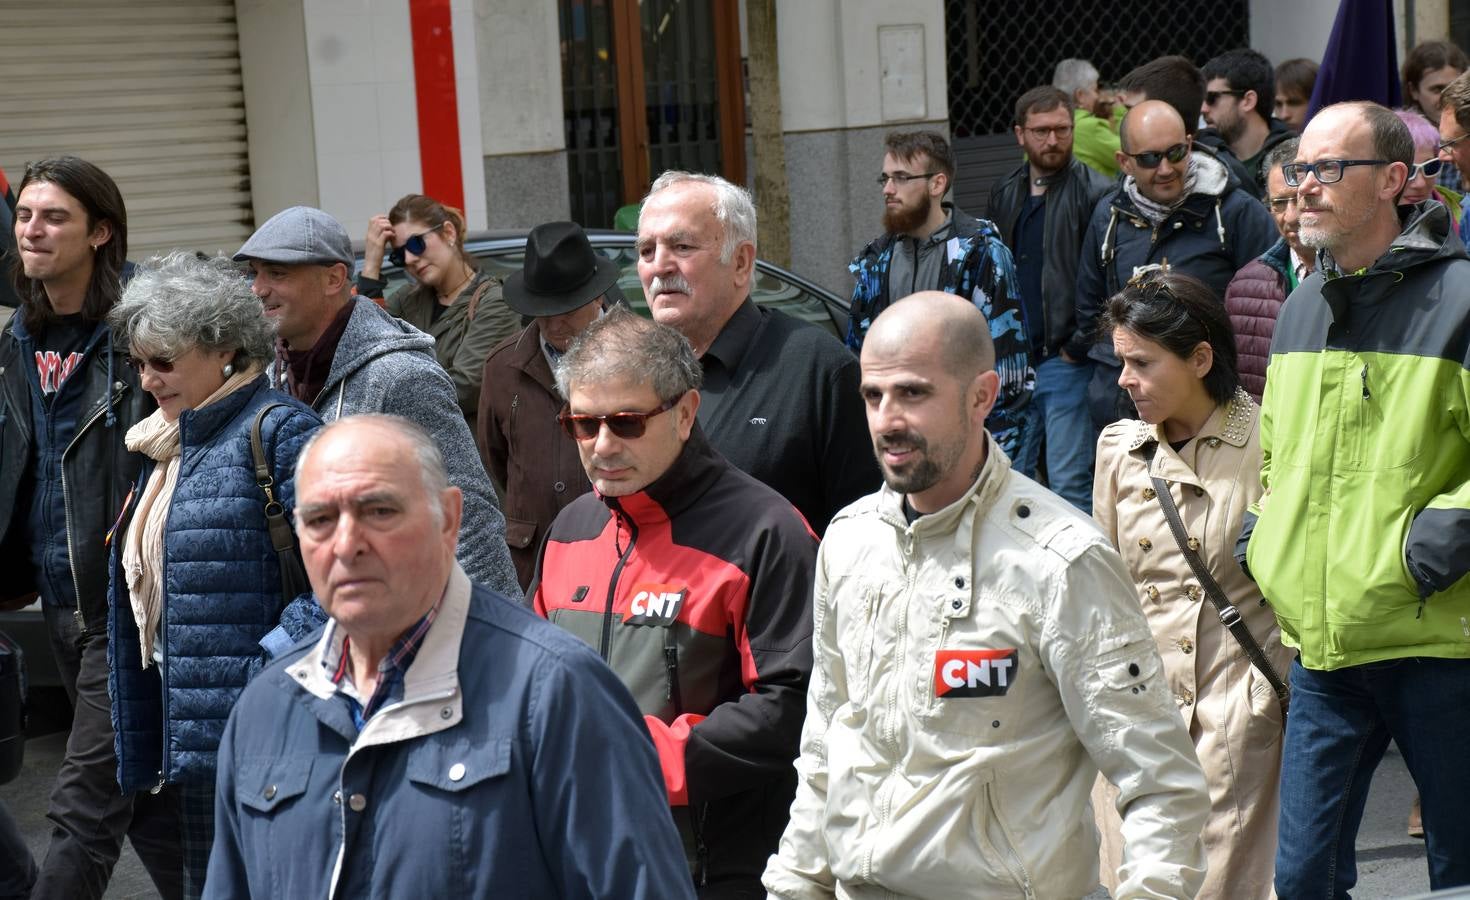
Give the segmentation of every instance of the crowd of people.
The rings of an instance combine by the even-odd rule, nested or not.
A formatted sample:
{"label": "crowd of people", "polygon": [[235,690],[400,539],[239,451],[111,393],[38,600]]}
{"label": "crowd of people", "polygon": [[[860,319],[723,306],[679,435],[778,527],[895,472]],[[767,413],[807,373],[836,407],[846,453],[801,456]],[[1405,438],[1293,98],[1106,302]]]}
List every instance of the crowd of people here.
{"label": "crowd of people", "polygon": [[[652,183],[637,216],[637,271],[652,318],[629,311],[611,262],[569,221],[532,228],[522,270],[500,282],[466,252],[460,211],[413,193],[368,223],[360,273],[346,227],[322,210],[292,206],[266,221],[229,259],[182,251],[130,264],[125,199],[103,169],[70,155],[30,163],[16,187],[10,283],[19,306],[0,339],[0,607],[40,604],[75,716],[49,802],[50,846],[37,865],[0,809],[0,896],[101,897],[126,837],[163,898],[363,896],[686,897],[1082,897],[1101,881],[1117,898],[1348,896],[1356,881],[1354,842],[1372,773],[1392,739],[1421,792],[1407,827],[1425,840],[1432,887],[1470,885],[1469,777],[1458,757],[1470,678],[1470,238],[1455,185],[1470,177],[1470,77],[1463,52],[1438,41],[1415,48],[1404,66],[1405,110],[1347,101],[1308,114],[1315,65],[1236,49],[1205,62],[1161,56],[1104,88],[1090,62],[1070,59],[1016,100],[1014,133],[1024,161],[992,187],[986,219],[946,201],[957,172],[948,140],[930,131],[890,133],[881,159],[882,233],[858,253],[844,339],[752,301],[757,217],[749,192],[715,175],[667,171]],[[413,279],[385,297],[384,258]]]}

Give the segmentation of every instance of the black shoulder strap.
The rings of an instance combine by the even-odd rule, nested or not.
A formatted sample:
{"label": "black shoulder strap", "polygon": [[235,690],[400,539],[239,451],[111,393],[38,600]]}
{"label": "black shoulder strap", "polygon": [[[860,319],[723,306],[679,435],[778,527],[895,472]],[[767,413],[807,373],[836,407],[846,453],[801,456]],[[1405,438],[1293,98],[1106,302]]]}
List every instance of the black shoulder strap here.
{"label": "black shoulder strap", "polygon": [[1284,718],[1288,711],[1290,696],[1289,687],[1279,675],[1247,627],[1237,608],[1229,602],[1222,589],[1207,568],[1188,537],[1170,490],[1168,482],[1152,474],[1151,465],[1154,452],[1157,448],[1156,443],[1148,454],[1151,482],[1172,534],[1183,556],[1216,610],[1221,622],[1231,633],[1252,663],[1268,681],[1280,704]]}
{"label": "black shoulder strap", "polygon": [[270,402],[261,407],[253,421],[250,438],[256,482],[266,497],[265,516],[272,545],[277,555],[283,602],[288,604],[296,598],[312,590],[297,547],[294,532],[285,515],[284,507],[274,495],[274,479],[264,451],[261,431],[264,418],[272,408],[288,406],[280,402]]}

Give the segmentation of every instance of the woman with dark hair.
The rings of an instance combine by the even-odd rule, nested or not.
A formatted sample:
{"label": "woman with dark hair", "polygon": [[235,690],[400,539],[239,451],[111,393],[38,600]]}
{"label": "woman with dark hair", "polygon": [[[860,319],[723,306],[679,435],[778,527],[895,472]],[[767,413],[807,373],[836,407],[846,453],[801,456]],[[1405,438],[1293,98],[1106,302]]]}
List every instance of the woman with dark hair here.
{"label": "woman with dark hair", "polygon": [[435,355],[455,384],[458,401],[472,434],[479,435],[476,422],[484,363],[492,347],[521,328],[520,318],[504,303],[500,281],[482,270],[464,249],[465,225],[461,212],[428,196],[413,193],[400,199],[387,214],[374,217],[368,227],[362,272],[357,280],[358,294],[381,299],[386,284],[380,278],[385,249],[391,247],[390,259],[414,280],[386,299],[386,310],[436,339]]}
{"label": "woman with dark hair", "polygon": [[158,409],[126,432],[127,448],[148,458],[107,541],[111,549],[109,619],[112,715],[116,736],[117,780],[125,792],[157,791],[167,786],[179,809],[184,897],[201,896],[213,833],[215,755],[228,715],[251,675],[325,621],[304,583],[284,576],[301,566],[289,525],[295,462],[303,443],[322,423],[311,408],[269,387],[263,368],[273,355],[273,331],[249,285],[232,262],[176,251],[139,269],[110,315],[111,325],[131,350],[130,364]]}
{"label": "woman with dark hair", "polygon": [[[1202,836],[1208,856],[1208,873],[1199,897],[1268,898],[1272,896],[1284,709],[1273,686],[1290,661],[1272,611],[1233,557],[1234,544],[1249,505],[1259,497],[1262,456],[1257,427],[1259,409],[1238,383],[1235,342],[1226,312],[1211,290],[1197,279],[1165,270],[1140,274],[1108,302],[1102,323],[1124,368],[1118,382],[1136,405],[1141,420],[1124,420],[1106,427],[1098,441],[1093,516],[1123,557],[1160,650],[1168,686],[1188,726],[1209,787],[1212,808]],[[1115,788],[1100,782],[1093,800],[1103,841],[1103,873],[1117,872],[1123,844]],[[1247,643],[1255,643],[1261,655],[1254,663]],[[1243,628],[1225,625],[1238,617]]]}

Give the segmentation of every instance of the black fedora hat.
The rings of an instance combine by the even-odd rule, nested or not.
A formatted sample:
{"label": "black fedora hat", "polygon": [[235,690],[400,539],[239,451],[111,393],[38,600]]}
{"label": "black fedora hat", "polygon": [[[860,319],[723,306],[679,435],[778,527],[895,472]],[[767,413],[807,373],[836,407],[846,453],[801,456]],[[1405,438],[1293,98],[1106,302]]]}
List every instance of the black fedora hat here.
{"label": "black fedora hat", "polygon": [[528,235],[523,269],[507,277],[503,287],[504,301],[515,311],[530,317],[556,316],[575,310],[600,297],[616,284],[620,269],[615,262],[594,250],[582,228],[573,222],[553,222],[535,226]]}

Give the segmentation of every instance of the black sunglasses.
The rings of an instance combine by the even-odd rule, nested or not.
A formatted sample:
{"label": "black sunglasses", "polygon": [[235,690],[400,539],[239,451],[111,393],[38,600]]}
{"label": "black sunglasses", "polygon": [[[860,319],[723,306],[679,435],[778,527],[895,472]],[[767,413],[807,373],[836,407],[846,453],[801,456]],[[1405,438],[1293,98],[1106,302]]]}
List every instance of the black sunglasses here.
{"label": "black sunglasses", "polygon": [[567,434],[575,440],[584,441],[596,439],[604,423],[617,438],[628,440],[640,438],[646,433],[647,420],[674,408],[682,397],[682,395],[667,401],[655,409],[644,413],[624,412],[602,415],[573,414],[565,411],[557,416],[557,420]]}
{"label": "black sunglasses", "polygon": [[1127,154],[1134,159],[1139,166],[1148,169],[1157,168],[1166,157],[1173,164],[1180,163],[1187,155],[1189,151],[1188,143],[1178,143],[1162,151],[1148,151],[1135,154],[1131,153]]}
{"label": "black sunglasses", "polygon": [[442,228],[448,222],[442,222],[425,231],[412,235],[406,239],[402,247],[394,247],[389,254],[389,259],[392,264],[401,268],[405,266],[407,253],[411,253],[417,256],[421,256],[426,248],[425,236]]}
{"label": "black sunglasses", "polygon": [[1212,106],[1216,104],[1222,96],[1228,96],[1243,97],[1245,91],[1241,90],[1222,90],[1220,91],[1207,91],[1204,96],[1206,105]]}
{"label": "black sunglasses", "polygon": [[149,357],[141,359],[129,355],[126,361],[128,366],[141,375],[145,365],[154,372],[167,374],[174,370],[174,360],[158,357]]}

